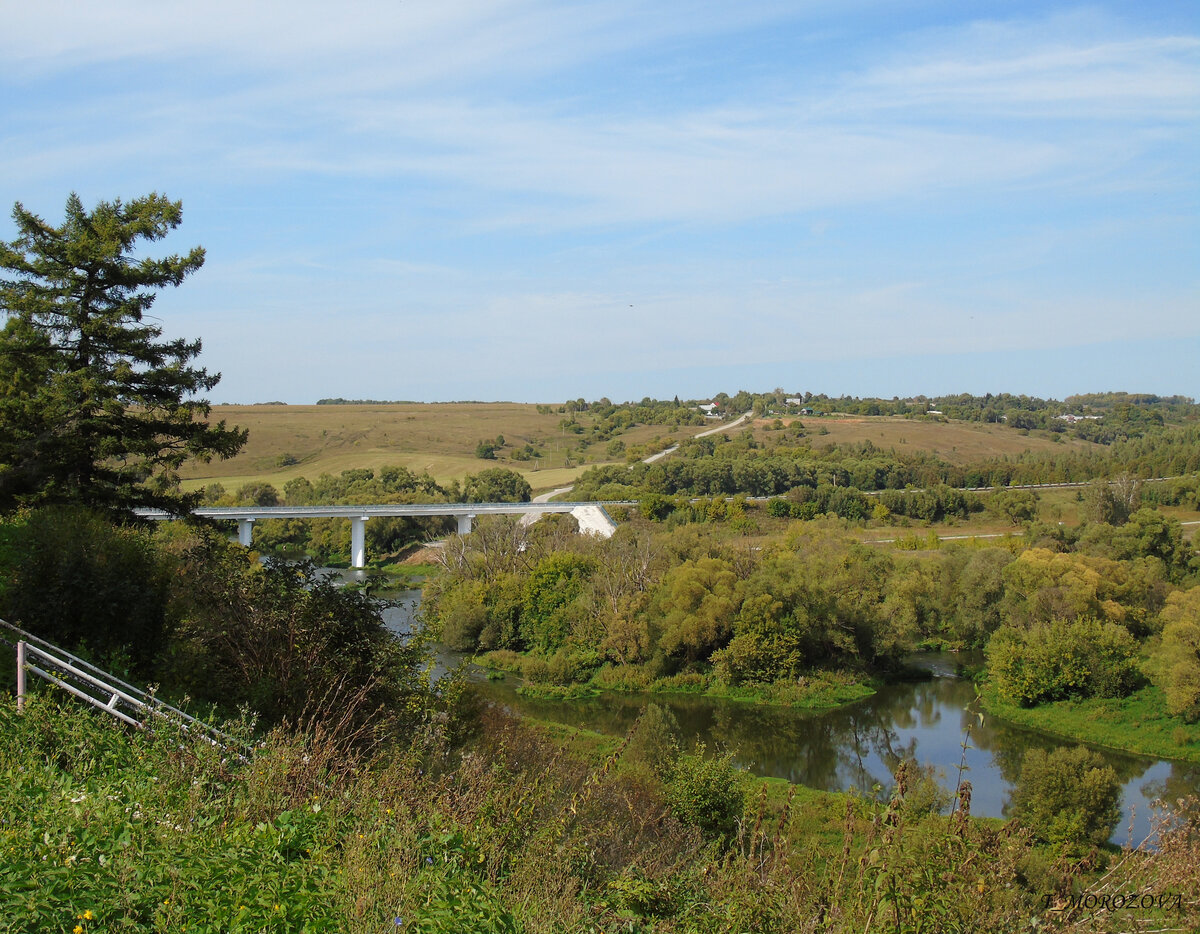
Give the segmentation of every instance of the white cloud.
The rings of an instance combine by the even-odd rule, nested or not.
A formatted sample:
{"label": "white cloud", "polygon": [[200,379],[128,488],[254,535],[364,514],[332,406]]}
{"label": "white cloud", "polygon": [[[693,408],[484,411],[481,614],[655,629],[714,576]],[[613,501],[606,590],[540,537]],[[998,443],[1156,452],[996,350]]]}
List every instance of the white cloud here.
{"label": "white cloud", "polygon": [[102,5],[50,0],[7,8],[0,47],[7,70],[57,71],[132,59],[169,62],[196,55],[226,65],[267,72],[282,69],[316,72],[336,87],[362,88],[476,78],[482,73],[502,74],[543,72],[631,48],[644,47],[662,39],[718,33],[796,15],[797,6],[766,0],[747,0],[734,6],[710,2],[658,3],[623,0],[561,2],[548,0],[452,0],[382,3],[372,0],[347,0],[334,6],[320,0],[200,0],[190,3],[155,0],[110,0]]}
{"label": "white cloud", "polygon": [[1170,36],[1107,42],[1061,40],[1048,44],[1031,35],[1019,37],[1009,48],[941,50],[923,59],[872,69],[850,82],[847,95],[834,97],[833,105],[861,112],[904,111],[908,117],[951,116],[1000,116],[1086,120],[1190,121],[1200,115],[1200,39],[1193,36]]}
{"label": "white cloud", "polygon": [[[136,151],[171,168],[218,176],[423,178],[485,194],[468,225],[544,228],[651,222],[723,223],[951,191],[1103,178],[1164,141],[1118,127],[1130,117],[1162,136],[1183,133],[1200,112],[1200,38],[1161,35],[1120,40],[1071,33],[1061,19],[1011,24],[980,23],[899,39],[890,60],[813,83],[803,71],[781,71],[763,97],[732,88],[727,100],[647,107],[618,95],[603,108],[554,93],[554,84],[495,93],[513,75],[591,66],[612,51],[767,21],[781,15],[780,4],[741,5],[737,13],[709,4],[576,3],[565,5],[522,0],[383,6],[357,2],[337,10],[316,2],[188,5],[126,1],[72,12],[30,4],[17,10],[0,48],[12,62],[63,69],[80,60],[165,60],[180,55],[210,56],[240,71],[243,81],[218,81],[213,92],[191,86],[158,98],[152,89],[78,101],[73,119],[112,120],[125,136],[121,143],[94,142],[49,153],[43,173],[76,160],[115,163]],[[16,174],[39,171],[18,129],[3,167]],[[1093,122],[1087,130],[1068,129],[1064,116]],[[63,28],[46,28],[47,18],[59,15]]]}
{"label": "white cloud", "polygon": [[[894,5],[862,0],[867,20],[834,1],[750,3],[510,0],[380,3],[113,2],[12,5],[0,35],[0,176],[29,203],[29,187],[54,188],[51,213],[71,187],[102,198],[160,187],[186,202],[183,239],[210,247],[208,267],[163,313],[182,334],[203,334],[216,370],[263,366],[259,349],[279,344],[278,367],[299,387],[329,359],[341,382],[327,394],[346,394],[373,369],[436,385],[456,360],[454,337],[470,333],[469,369],[479,378],[507,379],[529,352],[563,375],[724,365],[1042,346],[1120,339],[1133,318],[1144,335],[1195,334],[1196,289],[1186,244],[1194,242],[1200,37],[1079,13],[1000,22],[957,21],[935,29],[873,33],[868,11],[877,5],[895,23]],[[563,346],[593,347],[597,332],[638,334],[597,354],[562,354]],[[376,340],[363,343],[356,328],[327,326],[330,318],[359,322]]]}

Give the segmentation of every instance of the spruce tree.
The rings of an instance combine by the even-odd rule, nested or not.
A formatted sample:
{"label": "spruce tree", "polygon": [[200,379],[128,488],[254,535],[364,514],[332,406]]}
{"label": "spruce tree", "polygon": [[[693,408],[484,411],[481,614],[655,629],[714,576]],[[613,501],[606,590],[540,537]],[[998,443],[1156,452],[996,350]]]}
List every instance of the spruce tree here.
{"label": "spruce tree", "polygon": [[10,243],[0,242],[0,310],[8,319],[0,335],[0,508],[47,503],[77,503],[117,513],[144,505],[183,513],[195,498],[178,491],[178,469],[187,458],[232,457],[246,441],[245,431],[207,422],[211,406],[196,395],[214,388],[221,376],[190,364],[202,350],[200,340],[163,340],[161,327],[145,318],[160,288],[178,285],[204,263],[204,249],[157,259],[137,254],[142,241],[159,241],[181,222],[181,204],[154,193],[127,203],[102,201],[89,213],[74,193],[67,199],[65,223],[55,228],[16,203],[12,215],[20,236]]}

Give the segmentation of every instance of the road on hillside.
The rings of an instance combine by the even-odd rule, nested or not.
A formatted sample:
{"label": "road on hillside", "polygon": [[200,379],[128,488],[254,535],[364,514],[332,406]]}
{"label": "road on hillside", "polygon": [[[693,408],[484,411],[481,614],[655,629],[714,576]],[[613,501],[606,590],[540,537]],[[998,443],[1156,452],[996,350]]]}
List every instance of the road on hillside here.
{"label": "road on hillside", "polygon": [[[753,412],[747,412],[728,424],[720,425],[697,434],[692,438],[702,438],[723,431],[731,429],[742,423],[752,416]],[[573,488],[574,484],[560,488],[538,495],[531,500],[535,503],[546,503],[556,496],[570,492]],[[650,464],[678,450],[678,444],[668,448],[642,459],[642,463]]]}
{"label": "road on hillside", "polygon": [[[747,420],[753,413],[748,411],[733,421],[726,424],[719,425],[711,429],[699,433],[693,437],[693,439],[706,437],[722,431],[726,431],[735,427]],[[653,463],[662,458],[678,450],[679,445],[675,445],[643,459],[642,462],[648,464]]]}

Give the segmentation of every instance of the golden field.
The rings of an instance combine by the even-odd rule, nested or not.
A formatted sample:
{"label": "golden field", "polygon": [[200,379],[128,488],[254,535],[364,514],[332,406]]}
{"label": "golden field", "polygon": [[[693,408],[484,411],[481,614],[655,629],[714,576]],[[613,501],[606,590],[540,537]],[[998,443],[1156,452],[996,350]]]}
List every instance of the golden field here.
{"label": "golden field", "polygon": [[[1003,425],[961,421],[935,421],[923,418],[911,419],[900,416],[824,415],[780,418],[785,427],[795,421],[800,421],[813,445],[859,443],[867,440],[881,450],[926,450],[951,464],[963,464],[997,456],[1020,454],[1025,451],[1067,450],[1087,446],[1087,442],[1071,440],[1055,441],[1048,432],[1034,431],[1024,434]],[[754,421],[755,433],[763,440],[769,439],[774,418],[768,417]]]}
{"label": "golden field", "polygon": [[[193,490],[217,481],[231,491],[248,482],[269,482],[279,489],[291,479],[302,476],[314,480],[323,473],[338,474],[344,470],[399,465],[447,483],[495,465],[518,470],[539,492],[572,483],[584,469],[601,463],[624,462],[624,455],[609,456],[604,441],[579,451],[580,437],[562,429],[563,413],[541,414],[532,403],[412,403],[385,405],[214,405],[211,418],[249,429],[249,441],[235,459],[187,464],[182,472],[185,489]],[[1074,441],[1056,442],[1042,431],[1025,435],[1002,426],[964,422],[942,422],[887,416],[822,416],[801,419],[813,445],[869,441],[880,449],[926,450],[952,463],[1082,444]],[[672,430],[664,426],[638,426],[619,435],[627,448],[656,442],[662,446],[695,435],[712,425]],[[495,461],[475,457],[476,444],[500,436],[506,440]],[[754,433],[764,442],[772,438],[773,417],[754,421]],[[529,461],[513,460],[512,453],[529,443],[543,456]],[[574,417],[587,430],[594,418],[585,411]]]}
{"label": "golden field", "polygon": [[[185,489],[192,490],[217,481],[231,491],[248,482],[268,482],[280,489],[288,480],[302,476],[314,480],[323,473],[337,474],[345,470],[400,465],[418,473],[427,472],[443,484],[497,465],[522,472],[536,491],[569,484],[587,467],[614,460],[606,455],[604,441],[579,454],[579,435],[567,433],[559,426],[564,414],[539,414],[535,405],[515,403],[415,403],[386,405],[214,405],[210,418],[249,429],[249,440],[239,456],[227,460],[188,464],[182,472]],[[704,429],[688,428],[673,433],[665,426],[639,426],[619,436],[626,446],[642,445],[657,438],[678,440]],[[500,434],[506,441],[496,460],[477,459],[474,452],[479,441],[495,439]],[[526,444],[533,444],[543,456],[531,461],[512,460],[511,453]],[[574,418],[587,429],[592,423],[591,415],[577,412]],[[279,466],[286,454],[298,462],[287,466]]]}

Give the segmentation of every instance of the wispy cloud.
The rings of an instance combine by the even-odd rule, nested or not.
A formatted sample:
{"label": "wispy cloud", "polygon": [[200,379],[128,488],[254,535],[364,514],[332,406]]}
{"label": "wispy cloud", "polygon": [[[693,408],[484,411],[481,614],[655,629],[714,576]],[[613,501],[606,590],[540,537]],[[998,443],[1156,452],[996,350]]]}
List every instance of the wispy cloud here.
{"label": "wispy cloud", "polygon": [[[202,333],[228,379],[267,342],[286,344],[287,367],[316,373],[322,355],[364,362],[343,369],[398,379],[385,359],[403,345],[412,378],[437,380],[453,333],[490,348],[469,356],[476,375],[517,380],[506,357],[535,349],[556,360],[560,342],[586,342],[598,326],[640,338],[561,369],[563,375],[774,361],[858,358],[1119,340],[1133,318],[1144,335],[1195,334],[1200,87],[1200,30],[1055,4],[1025,18],[980,19],[956,5],[914,4],[912,22],[884,0],[748,0],[740,5],[699,0],[450,0],[440,3],[205,2],[191,5],[116,0],[102,5],[58,3],[13,5],[0,32],[0,175],[23,201],[29,190],[110,197],[159,187],[186,201],[186,238],[210,249],[205,272],[172,300],[181,334]],[[362,322],[383,340],[365,350],[350,327],[320,333],[330,315]],[[351,394],[344,381],[321,394]]]}
{"label": "wispy cloud", "polygon": [[[530,197],[515,210],[508,198],[481,202],[472,226],[525,225],[555,229],[577,225],[681,221],[722,223],[935,192],[1096,175],[1162,140],[1139,140],[1111,124],[1132,119],[1166,133],[1186,133],[1200,113],[1200,37],[1166,35],[1114,42],[1052,34],[1039,42],[1045,24],[969,24],[956,31],[906,38],[888,63],[844,71],[816,85],[804,71],[776,73],[771,94],[647,112],[642,101],[616,99],[598,113],[590,102],[555,96],[553,84],[497,98],[488,83],[594,65],[603,55],[661,38],[726,28],[734,18],[745,28],[781,15],[778,5],[743,6],[736,17],[706,4],[704,17],[681,19],[677,4],[662,8],[630,2],[555,5],[523,0],[464,3],[348,6],[334,15],[321,4],[209,4],[194,18],[173,5],[138,2],[83,8],[59,29],[38,28],[53,11],[24,6],[7,32],[9,61],[62,69],[90,59],[155,61],[181,54],[213,54],[234,64],[246,83],[217,82],[213,92],[192,85],[163,100],[148,90],[81,102],[96,122],[104,112],[127,131],[122,144],[86,142],[91,158],[115,163],[133,150],[221,174],[430,179],[483,192]],[[1067,130],[1062,117],[1111,127]],[[81,156],[65,145],[55,163]],[[13,153],[28,152],[17,137]]]}
{"label": "wispy cloud", "polygon": [[902,111],[907,119],[946,117],[998,117],[1040,119],[1168,121],[1182,123],[1200,116],[1200,38],[1193,36],[1166,36],[1124,41],[1040,41],[1032,29],[1011,32],[1010,41],[998,48],[938,50],[926,57],[871,69],[848,83],[847,93],[832,102],[852,112]]}

